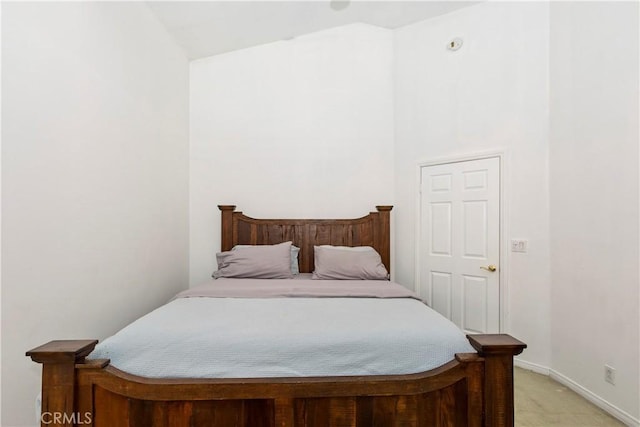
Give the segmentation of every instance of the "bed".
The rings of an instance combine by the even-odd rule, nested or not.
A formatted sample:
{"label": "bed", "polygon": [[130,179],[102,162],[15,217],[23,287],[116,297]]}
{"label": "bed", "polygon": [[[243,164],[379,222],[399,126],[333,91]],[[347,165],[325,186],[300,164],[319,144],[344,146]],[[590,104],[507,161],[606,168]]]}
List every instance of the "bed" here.
{"label": "bed", "polygon": [[[278,363],[261,373],[235,359],[222,370],[222,362],[209,363],[211,350],[204,347],[195,352],[187,340],[176,346],[178,363],[167,363],[150,358],[139,358],[140,372],[126,364],[136,359],[129,349],[129,357],[114,356],[112,363],[96,340],[72,340],[52,341],[26,353],[42,366],[42,425],[142,426],[257,426],[475,426],[497,427],[514,425],[513,398],[513,356],[523,351],[525,344],[505,334],[468,336],[464,346],[458,343],[451,347],[462,351],[446,355],[434,365],[411,365],[418,357],[407,358],[407,364],[401,363],[407,343],[380,345],[381,350],[400,348],[400,352],[385,351],[384,357],[398,362],[368,366],[352,348],[353,359],[347,367],[333,367],[321,349],[305,347],[306,355],[291,357],[292,368]],[[277,245],[289,241],[299,248],[298,267],[302,276],[315,270],[314,247],[324,245],[356,247],[369,246],[379,253],[381,261],[390,272],[390,206],[377,206],[377,210],[359,219],[252,219],[228,204],[220,207],[222,220],[221,249],[228,252],[237,245]],[[360,299],[335,297],[334,289],[345,285],[320,280],[322,292],[331,287],[331,297],[316,303],[317,295],[272,295],[265,300],[225,294],[208,299],[196,293],[211,290],[192,290],[145,317],[149,324],[157,324],[157,317],[188,303],[188,312],[218,313],[218,317],[206,321],[224,320],[224,313],[257,313],[273,304],[275,312],[296,306],[310,318],[322,308],[347,315],[351,311],[378,313],[395,310],[396,315],[378,320],[378,327],[353,327],[343,344],[362,348],[362,356],[374,352],[375,341],[353,343],[353,337],[373,329],[387,330],[387,338],[398,340],[405,334],[399,324],[416,323],[415,318],[396,319],[415,311],[415,316],[429,316],[430,310],[398,289],[391,296],[369,295]],[[309,292],[302,281],[276,281],[269,292]],[[363,281],[349,289],[348,293],[369,292],[377,286],[383,294],[391,292],[383,284]],[[284,334],[269,336],[273,315],[267,314],[260,333],[269,342]],[[179,359],[193,357],[185,366],[196,365],[203,369],[197,372],[180,368]],[[312,333],[312,342],[322,342],[323,326]],[[131,333],[140,339],[138,347],[143,354],[145,334]],[[220,333],[217,354],[228,345]],[[227,292],[245,292],[234,283]],[[223,329],[226,325],[211,323],[213,332]],[[246,349],[243,354],[260,353],[255,349]],[[226,282],[219,278],[216,293]],[[287,343],[273,343],[274,351]],[[288,323],[297,325],[305,320],[300,318]],[[185,318],[183,307],[176,316]],[[193,322],[198,323],[200,314],[194,314]],[[302,333],[294,341],[299,342],[306,335]],[[265,288],[249,283],[248,288]],[[234,340],[233,332],[225,338]],[[302,359],[308,363],[295,366]]]}

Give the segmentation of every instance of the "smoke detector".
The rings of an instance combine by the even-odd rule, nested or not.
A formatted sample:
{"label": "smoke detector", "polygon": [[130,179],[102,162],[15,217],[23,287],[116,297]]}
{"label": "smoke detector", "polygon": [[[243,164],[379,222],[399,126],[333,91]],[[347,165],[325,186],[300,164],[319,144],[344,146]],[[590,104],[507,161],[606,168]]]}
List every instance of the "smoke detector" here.
{"label": "smoke detector", "polygon": [[460,49],[462,47],[463,43],[463,39],[459,37],[456,37],[449,41],[446,48],[452,51],[456,51]]}

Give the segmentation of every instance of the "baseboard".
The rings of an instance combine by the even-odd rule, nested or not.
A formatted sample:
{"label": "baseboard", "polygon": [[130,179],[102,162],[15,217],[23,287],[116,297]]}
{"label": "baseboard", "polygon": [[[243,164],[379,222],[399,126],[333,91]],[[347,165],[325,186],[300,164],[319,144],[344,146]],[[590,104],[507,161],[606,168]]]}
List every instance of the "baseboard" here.
{"label": "baseboard", "polygon": [[514,365],[521,368],[532,371],[536,373],[544,375],[549,376],[550,372],[550,369],[544,366],[523,360],[516,357],[514,360]]}
{"label": "baseboard", "polygon": [[520,359],[516,357],[514,360],[514,366],[529,370],[539,374],[546,375],[565,386],[628,426],[633,427],[640,427],[640,420],[636,418],[600,397],[569,378],[558,372],[547,367]]}
{"label": "baseboard", "polygon": [[640,420],[634,417],[600,397],[564,375],[552,369],[547,369],[550,377],[578,394],[625,424],[631,427],[640,427]]}

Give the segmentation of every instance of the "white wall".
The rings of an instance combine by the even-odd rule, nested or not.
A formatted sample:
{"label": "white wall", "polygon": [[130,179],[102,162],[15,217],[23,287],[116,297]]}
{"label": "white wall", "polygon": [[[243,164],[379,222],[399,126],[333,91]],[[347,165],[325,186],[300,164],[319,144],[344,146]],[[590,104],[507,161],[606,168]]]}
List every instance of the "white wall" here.
{"label": "white wall", "polygon": [[[418,187],[417,174],[419,162],[484,151],[506,150],[507,237],[529,239],[529,251],[525,254],[505,254],[510,258],[507,282],[509,324],[504,329],[530,345],[522,358],[547,367],[550,361],[548,196],[547,167],[548,145],[548,5],[544,3],[490,2],[463,9],[437,18],[396,30],[395,107],[396,127],[395,174],[395,209],[396,280],[406,284],[414,284],[415,264],[416,209]],[[445,48],[453,37],[463,37],[464,43],[460,50],[453,52]]]}
{"label": "white wall", "polygon": [[248,215],[258,217],[357,217],[375,209],[375,204],[393,204],[393,123],[392,32],[360,23],[191,62],[190,133],[190,277],[192,286],[208,280],[215,267],[215,253],[220,250],[220,216],[216,204],[235,204]]}
{"label": "white wall", "polygon": [[[638,425],[640,416],[639,293],[639,134],[639,10],[637,2],[558,2],[551,5],[550,86],[551,90],[550,175],[551,219],[551,261],[552,368],[557,374],[594,393],[619,410],[627,422]],[[604,381],[604,364],[612,365],[617,371],[615,387]]]}
{"label": "white wall", "polygon": [[26,358],[24,352],[51,339],[102,338],[162,303],[188,283],[188,64],[186,57],[143,3],[119,3],[73,2],[69,3],[2,3],[2,209],[2,336],[2,426],[36,425],[34,403],[40,384],[40,366]]}
{"label": "white wall", "polygon": [[[102,338],[167,299],[175,291],[186,286],[189,244],[191,284],[208,280],[219,245],[219,213],[215,205],[233,203],[251,216],[357,216],[375,208],[374,204],[394,204],[395,280],[413,287],[418,162],[488,150],[506,150],[507,237],[527,238],[530,246],[528,254],[509,254],[507,331],[530,344],[522,359],[551,369],[557,375],[596,394],[629,419],[638,418],[638,296],[638,4],[490,2],[392,31],[358,24],[192,62],[189,81],[186,58],[142,3],[107,3],[31,4],[3,3],[2,26],[3,252],[2,325],[3,425],[33,425],[33,398],[39,385],[40,368],[24,357],[24,351],[53,338]],[[617,368],[617,386],[602,382],[605,362]],[[454,54],[444,46],[454,36],[464,37],[464,47]],[[190,149],[187,143],[188,92],[190,96]],[[190,244],[187,240],[187,215],[190,219]]]}

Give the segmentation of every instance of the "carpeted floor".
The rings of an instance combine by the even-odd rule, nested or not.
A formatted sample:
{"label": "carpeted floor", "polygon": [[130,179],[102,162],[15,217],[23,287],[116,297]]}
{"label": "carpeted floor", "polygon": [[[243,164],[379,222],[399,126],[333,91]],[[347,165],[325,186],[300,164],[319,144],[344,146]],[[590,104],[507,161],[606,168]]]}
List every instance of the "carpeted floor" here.
{"label": "carpeted floor", "polygon": [[574,392],[546,376],[538,374],[519,368],[515,368],[514,380],[515,386],[515,423],[517,427],[550,427],[554,426],[573,427],[625,426],[623,424],[583,398]]}

